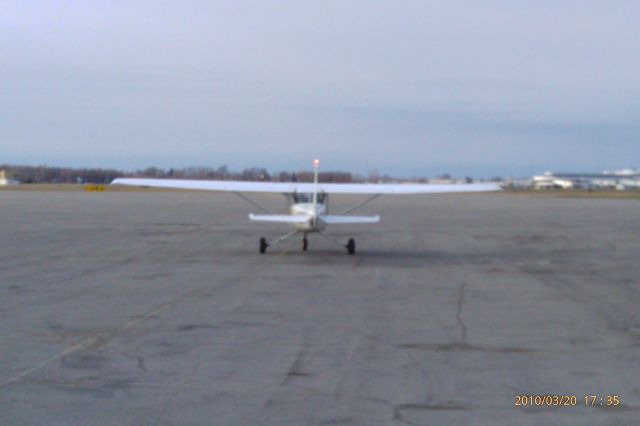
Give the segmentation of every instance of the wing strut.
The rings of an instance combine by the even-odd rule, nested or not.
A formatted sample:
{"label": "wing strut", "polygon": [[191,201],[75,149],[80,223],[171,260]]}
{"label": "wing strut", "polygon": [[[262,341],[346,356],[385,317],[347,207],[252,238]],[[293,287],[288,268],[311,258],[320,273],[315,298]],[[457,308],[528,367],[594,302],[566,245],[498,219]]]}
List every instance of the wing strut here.
{"label": "wing strut", "polygon": [[339,215],[345,215],[368,203],[383,194],[378,193],[368,198],[362,202],[357,204],[354,206],[340,213]]}
{"label": "wing strut", "polygon": [[233,193],[246,201],[261,210],[268,213],[269,214],[274,214],[274,212],[266,208],[252,200],[248,197],[239,192],[234,191]]}
{"label": "wing strut", "polygon": [[323,238],[336,244],[341,247],[345,247],[346,243],[346,239],[342,241],[338,239],[335,239],[326,235],[322,232],[317,232],[317,234]]}
{"label": "wing strut", "polygon": [[270,245],[274,245],[282,241],[283,241],[292,236],[298,232],[297,230],[294,230],[290,232],[281,236],[270,242]]}

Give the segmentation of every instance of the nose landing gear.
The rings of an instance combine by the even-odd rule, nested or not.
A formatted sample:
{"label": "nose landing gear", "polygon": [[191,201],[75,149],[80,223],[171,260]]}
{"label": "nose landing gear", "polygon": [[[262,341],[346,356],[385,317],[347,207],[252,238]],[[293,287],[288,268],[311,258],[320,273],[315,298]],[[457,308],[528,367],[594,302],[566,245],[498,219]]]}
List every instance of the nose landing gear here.
{"label": "nose landing gear", "polygon": [[260,239],[259,251],[262,255],[263,254],[265,253],[268,246],[269,246],[267,243],[265,238],[263,237],[261,238]]}
{"label": "nose landing gear", "polygon": [[345,246],[347,249],[349,255],[354,255],[355,253],[356,248],[355,241],[353,238],[350,238]]}

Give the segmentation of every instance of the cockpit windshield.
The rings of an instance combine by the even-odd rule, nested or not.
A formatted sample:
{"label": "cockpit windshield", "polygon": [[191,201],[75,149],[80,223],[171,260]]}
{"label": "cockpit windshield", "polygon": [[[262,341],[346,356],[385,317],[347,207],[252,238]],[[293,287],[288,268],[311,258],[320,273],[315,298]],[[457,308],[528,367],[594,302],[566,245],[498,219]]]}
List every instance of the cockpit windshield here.
{"label": "cockpit windshield", "polygon": [[[313,193],[292,193],[291,196],[293,202],[297,204],[298,203],[313,203]],[[325,203],[326,195],[325,193],[317,193],[317,201],[320,205]]]}

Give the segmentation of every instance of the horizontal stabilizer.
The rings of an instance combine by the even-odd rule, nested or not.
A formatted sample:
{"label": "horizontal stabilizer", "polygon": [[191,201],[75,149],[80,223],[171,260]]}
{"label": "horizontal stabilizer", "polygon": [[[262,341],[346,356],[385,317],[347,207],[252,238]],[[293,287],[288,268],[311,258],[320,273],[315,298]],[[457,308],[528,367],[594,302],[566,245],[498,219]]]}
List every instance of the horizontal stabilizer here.
{"label": "horizontal stabilizer", "polygon": [[249,214],[249,219],[253,221],[271,222],[286,223],[298,224],[303,223],[308,223],[311,218],[310,216],[302,215],[261,215]]}
{"label": "horizontal stabilizer", "polygon": [[358,216],[336,215],[326,215],[322,216],[319,216],[319,219],[328,224],[355,224],[376,223],[380,221],[380,216]]}

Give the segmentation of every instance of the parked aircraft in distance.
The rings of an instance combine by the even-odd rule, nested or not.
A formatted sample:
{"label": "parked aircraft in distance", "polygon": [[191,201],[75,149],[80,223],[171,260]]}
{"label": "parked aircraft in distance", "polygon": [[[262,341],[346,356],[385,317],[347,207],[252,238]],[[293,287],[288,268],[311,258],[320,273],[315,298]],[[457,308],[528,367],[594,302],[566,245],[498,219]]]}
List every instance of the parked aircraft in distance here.
{"label": "parked aircraft in distance", "polygon": [[[497,191],[501,189],[497,184],[488,183],[450,184],[356,184],[322,183],[318,182],[319,159],[313,161],[314,169],[314,183],[282,182],[214,181],[131,178],[116,178],[111,185],[117,185],[221,191],[234,193],[268,214],[249,214],[249,219],[253,221],[289,224],[294,229],[268,243],[263,236],[259,241],[259,252],[264,254],[268,247],[299,233],[303,234],[302,243],[302,250],[306,251],[308,247],[308,234],[315,233],[343,245],[342,242],[333,240],[322,233],[328,225],[341,225],[366,224],[379,222],[381,216],[354,216],[348,214],[379,196],[385,194],[432,194]],[[244,193],[281,193],[288,197],[289,214],[276,214],[247,197]],[[369,198],[338,214],[328,214],[328,194],[369,194]],[[350,237],[344,246],[349,254],[355,254],[356,248],[355,240]]]}

